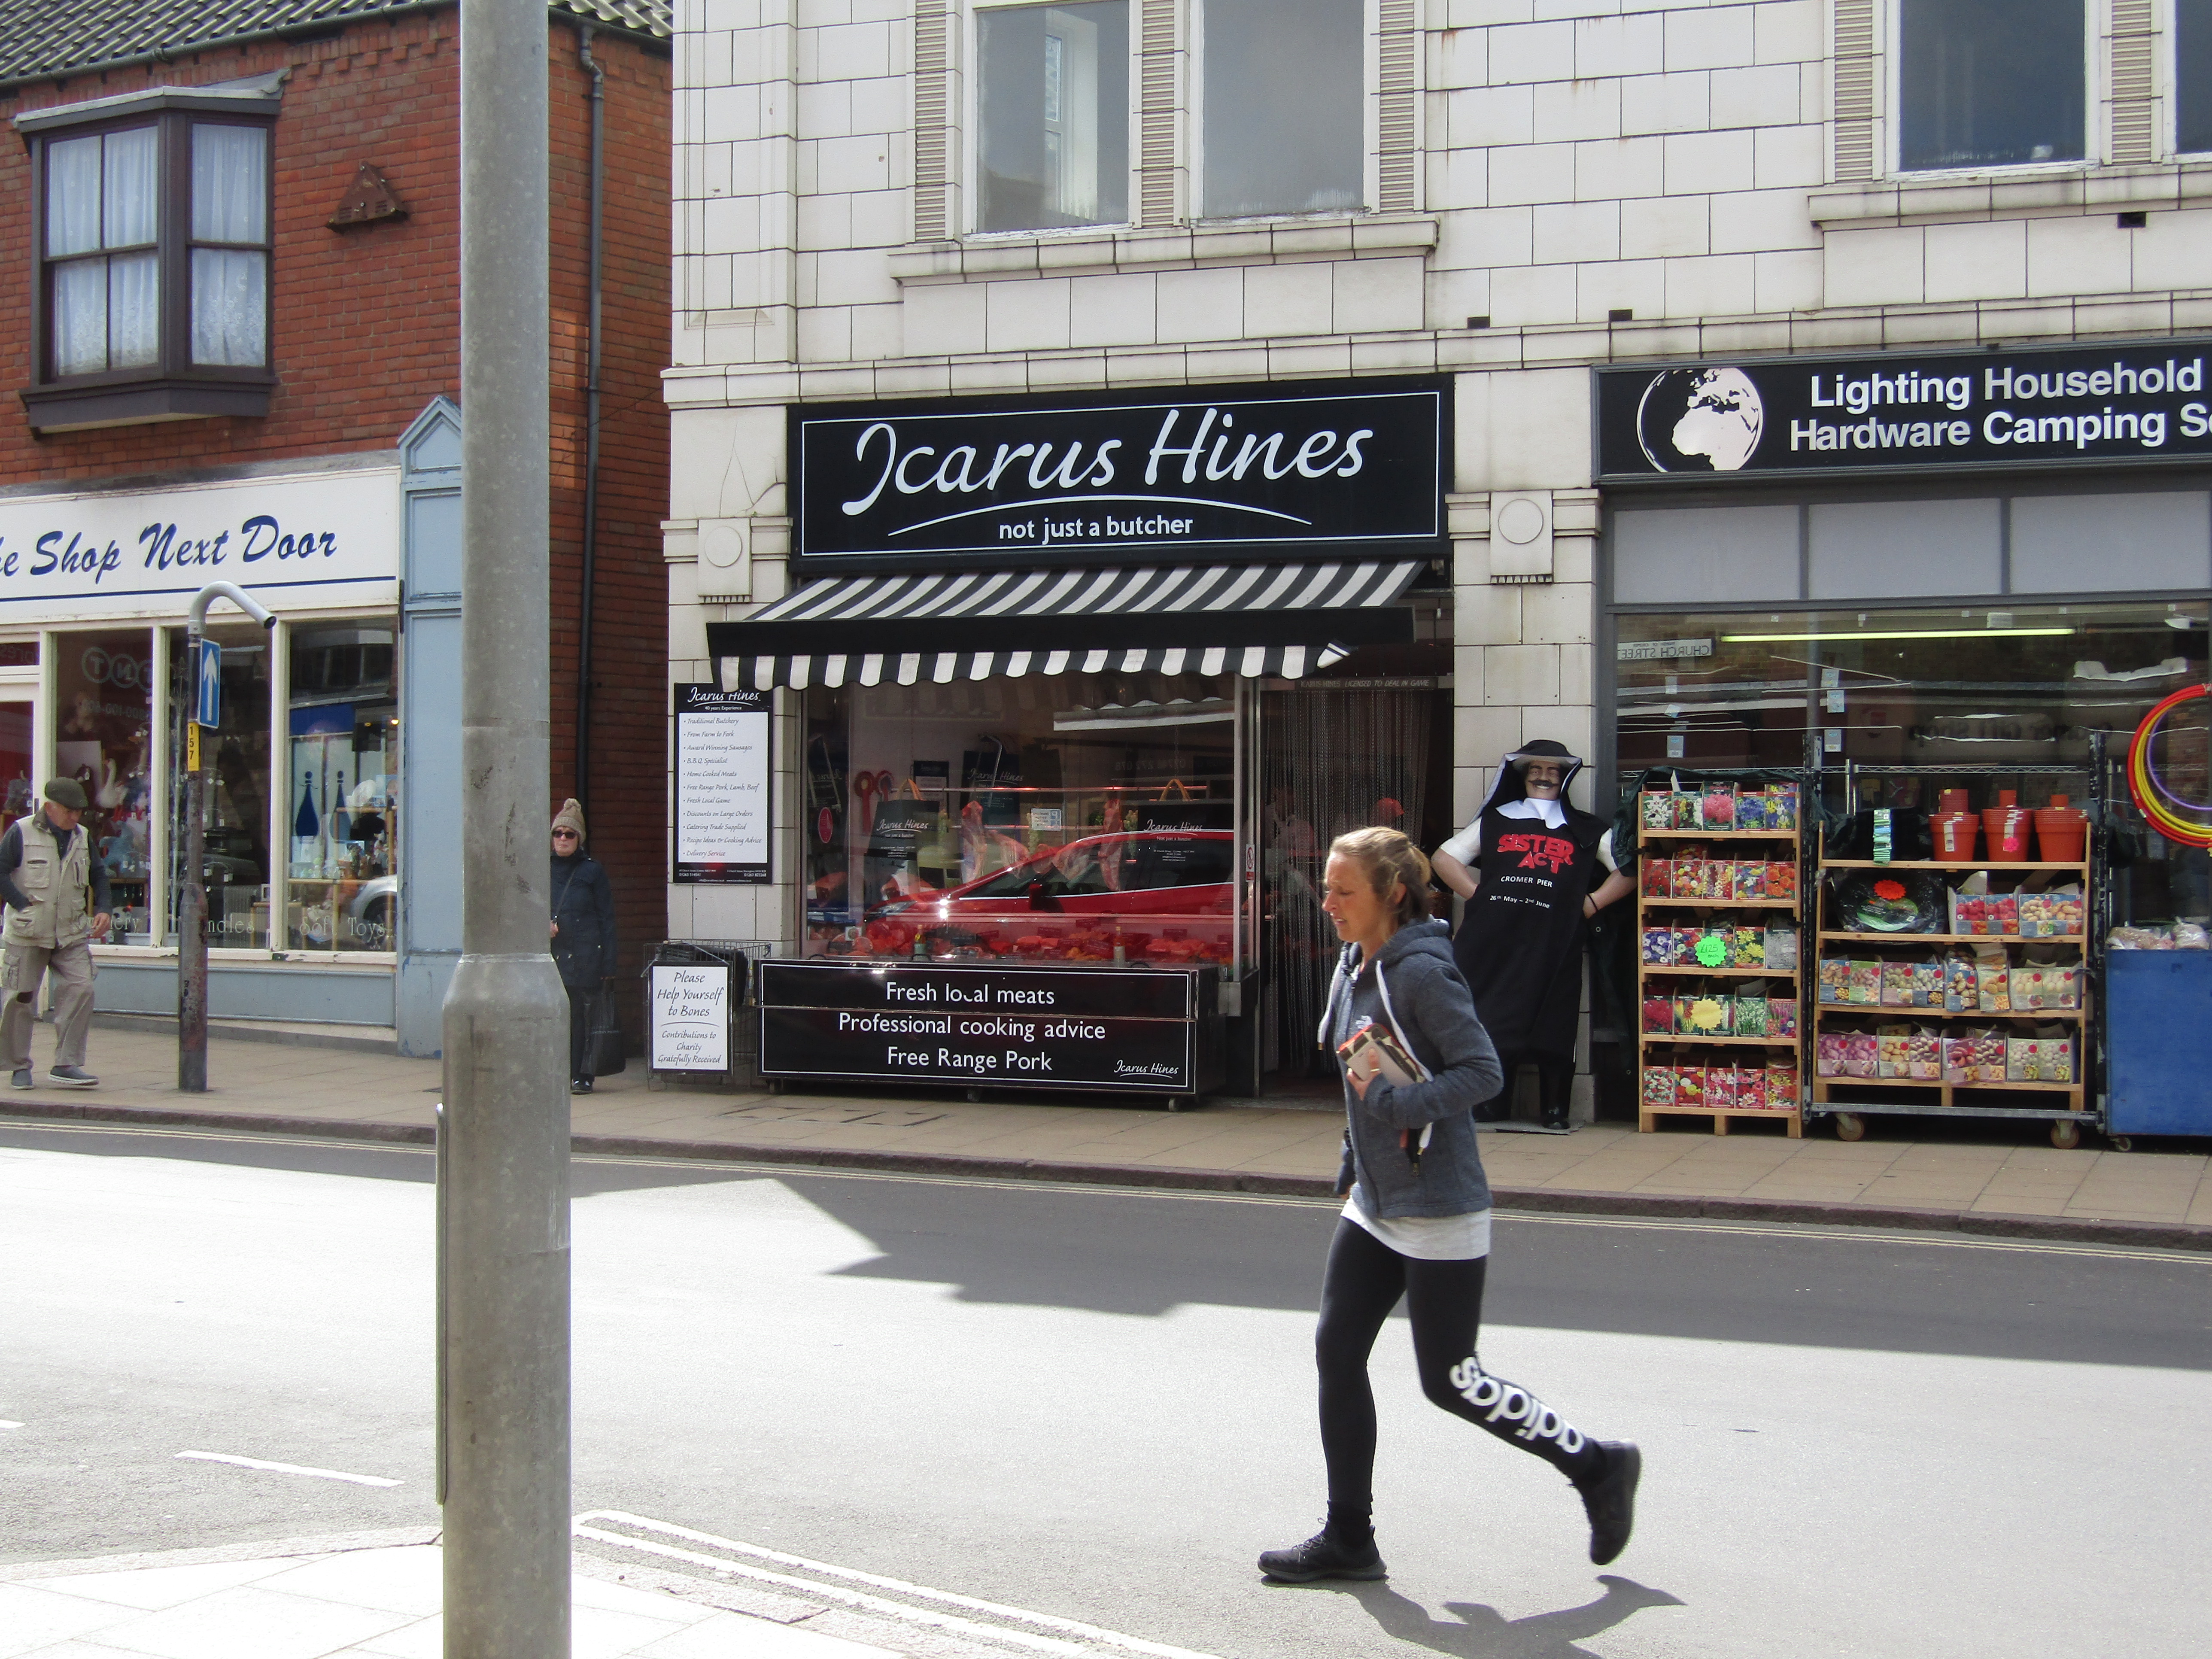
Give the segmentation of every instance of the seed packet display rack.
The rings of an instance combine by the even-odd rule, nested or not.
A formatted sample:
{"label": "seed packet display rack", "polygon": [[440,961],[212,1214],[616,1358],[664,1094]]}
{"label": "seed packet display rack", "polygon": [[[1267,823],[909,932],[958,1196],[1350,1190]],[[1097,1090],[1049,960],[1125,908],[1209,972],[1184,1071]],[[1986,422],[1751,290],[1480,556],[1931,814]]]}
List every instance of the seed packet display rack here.
{"label": "seed packet display rack", "polygon": [[[1656,825],[1644,798],[1652,793],[1708,795],[1717,789],[1654,790],[1668,775],[1650,775],[1638,799],[1638,1127],[1654,1133],[1662,1116],[1708,1119],[1717,1136],[1741,1121],[1782,1122],[1790,1139],[1802,1137],[1803,1121],[1804,930],[1802,921],[1803,783],[1775,786],[1766,821],[1753,828]],[[1701,849],[1705,868],[1727,867],[1729,874],[1681,884],[1672,878],[1678,854]],[[1776,966],[1765,960],[1776,921],[1786,925],[1796,948],[1789,966]],[[1739,1035],[1737,1012],[1747,1000],[1764,1005],[1757,1035]],[[1735,897],[1734,866],[1759,866],[1754,896]],[[1677,1091],[1686,1070],[1702,1074],[1695,1100]],[[1759,1100],[1747,1104],[1737,1087],[1744,1077],[1755,1078]],[[1711,892],[1722,879],[1731,887],[1727,897]],[[1728,1079],[1724,1094],[1711,1083],[1716,1073]],[[1763,994],[1747,999],[1741,991],[1762,985]],[[1747,934],[1759,940],[1753,962]],[[1670,878],[1654,882],[1662,866]]]}
{"label": "seed packet display rack", "polygon": [[[2088,1080],[2096,1048],[2095,932],[2100,897],[2088,844],[2081,860],[1875,860],[1829,858],[1824,841],[1814,890],[1818,927],[1806,940],[1817,986],[1812,1004],[1811,1117],[1833,1116],[1839,1139],[1861,1139],[1869,1115],[2050,1120],[2051,1143],[2063,1151],[2079,1145],[2082,1124],[2098,1124]],[[1954,893],[1977,873],[1987,873],[1992,897],[2001,898],[2075,889],[2067,932],[2036,933],[1955,932],[1948,898],[1940,933],[1889,933],[1857,930],[1837,913],[1839,882],[1878,870],[1905,879],[1931,873]],[[1837,1002],[1822,963],[1910,964],[1933,953],[1941,960],[1971,954],[1978,969],[2004,975],[2004,994],[1999,998],[1978,978],[1972,1006],[1886,1001]],[[1884,1024],[1933,1027],[1941,1042],[1930,1077],[1923,1038],[1907,1038],[1905,1076],[1833,1075],[1823,1059],[1823,1037],[1865,1037]],[[2045,775],[2087,782],[2092,767],[1898,767],[1846,772],[1847,811],[1856,810],[1862,778],[1918,775],[1948,785],[1990,787]],[[2054,1005],[2014,1008],[2012,988],[2021,972],[2043,972],[2026,960],[2031,955],[2059,958],[2049,966],[2070,970],[2072,992]],[[1983,1040],[1970,1075],[1954,1060],[1963,1034],[1977,1027],[2008,1034]],[[2071,1050],[2066,1064],[2045,1052],[2023,1063],[2011,1056],[2019,1042],[2063,1042]],[[2039,1038],[2033,1032],[2063,1028],[2063,1039]],[[1876,1036],[1877,1067],[1894,1069],[1882,1053]]]}

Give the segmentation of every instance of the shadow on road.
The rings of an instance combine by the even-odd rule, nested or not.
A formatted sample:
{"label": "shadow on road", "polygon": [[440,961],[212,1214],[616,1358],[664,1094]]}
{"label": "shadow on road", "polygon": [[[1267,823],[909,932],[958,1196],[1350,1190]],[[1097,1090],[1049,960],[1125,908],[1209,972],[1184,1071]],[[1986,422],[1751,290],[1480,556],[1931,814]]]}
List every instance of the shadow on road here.
{"label": "shadow on road", "polygon": [[1640,1609],[1687,1605],[1676,1596],[1615,1575],[1600,1575],[1605,1591],[1600,1598],[1582,1605],[1510,1620],[1486,1603],[1449,1601],[1442,1604],[1451,1618],[1441,1618],[1384,1583],[1330,1583],[1309,1587],[1353,1597],[1385,1632],[1397,1640],[1458,1659],[1599,1659],[1579,1643],[1618,1626]]}

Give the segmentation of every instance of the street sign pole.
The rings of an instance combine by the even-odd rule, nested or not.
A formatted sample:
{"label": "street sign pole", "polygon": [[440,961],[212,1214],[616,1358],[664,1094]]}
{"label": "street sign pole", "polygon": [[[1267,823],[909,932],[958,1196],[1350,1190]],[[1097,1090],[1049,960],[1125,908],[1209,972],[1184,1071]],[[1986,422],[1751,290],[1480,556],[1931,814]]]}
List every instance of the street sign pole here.
{"label": "street sign pole", "polygon": [[441,1122],[439,1474],[444,1505],[444,1652],[470,1659],[543,1659],[570,1651],[569,1312],[568,1001],[550,953],[549,719],[550,354],[547,15],[544,0],[461,0],[462,769],[463,951],[443,1006],[444,1099]]}
{"label": "street sign pole", "polygon": [[207,610],[216,598],[228,599],[266,629],[273,629],[276,617],[239,587],[225,580],[208,584],[195,595],[188,611],[186,662],[193,680],[188,715],[178,918],[179,959],[178,979],[179,1039],[177,1086],[181,1092],[206,1091],[207,995],[206,892],[204,883],[204,834],[207,744],[202,743],[202,727],[211,730],[220,724],[220,646],[204,638]]}

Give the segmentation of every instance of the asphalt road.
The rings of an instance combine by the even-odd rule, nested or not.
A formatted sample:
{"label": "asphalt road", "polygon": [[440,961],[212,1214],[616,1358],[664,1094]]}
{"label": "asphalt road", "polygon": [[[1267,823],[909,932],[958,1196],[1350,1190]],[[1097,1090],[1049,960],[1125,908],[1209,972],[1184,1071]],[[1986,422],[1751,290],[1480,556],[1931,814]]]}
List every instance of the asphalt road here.
{"label": "asphalt road", "polygon": [[[1310,1532],[1322,1504],[1310,1352],[1312,1304],[1333,1216],[1310,1203],[580,1159],[575,1166],[575,1507],[620,1510],[870,1571],[1076,1618],[1230,1658],[1440,1653],[1469,1658],[2014,1655],[2034,1650],[2194,1656],[2211,1593],[2212,1256],[1729,1224],[1509,1218],[1498,1226],[1483,1358],[1595,1432],[1639,1440],[1648,1468],[1637,1542],[1607,1575],[1587,1564],[1580,1506],[1558,1477],[1422,1401],[1401,1326],[1378,1345],[1378,1526],[1389,1584],[1297,1589],[1261,1584],[1252,1555]],[[169,1133],[0,1125],[0,1562],[70,1558],[432,1522],[430,1158],[423,1152]],[[191,1449],[398,1481],[380,1487],[190,1459]]]}

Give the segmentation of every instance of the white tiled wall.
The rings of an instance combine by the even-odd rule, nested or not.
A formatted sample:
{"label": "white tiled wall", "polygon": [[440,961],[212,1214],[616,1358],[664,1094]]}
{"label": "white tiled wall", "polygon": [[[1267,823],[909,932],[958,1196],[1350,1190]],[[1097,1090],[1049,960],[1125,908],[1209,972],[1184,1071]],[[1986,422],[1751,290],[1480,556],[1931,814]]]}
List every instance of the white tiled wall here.
{"label": "white tiled wall", "polygon": [[[789,401],[1364,373],[1455,370],[1460,376],[1455,489],[1459,801],[1470,807],[1500,751],[1536,735],[1587,744],[1592,732],[1595,496],[1589,490],[1589,364],[1613,358],[1927,343],[2212,327],[2212,164],[2094,167],[1958,180],[1837,185],[1829,179],[1828,0],[1424,0],[1422,211],[1396,218],[975,240],[936,251],[912,249],[912,0],[678,0],[677,307],[668,396],[676,415],[670,533],[673,654],[698,655],[706,619],[744,608],[701,586],[691,566],[701,520],[745,520],[752,603],[781,593],[782,406]],[[1487,491],[1552,491],[1557,549],[1550,585],[1498,586],[1487,574]],[[967,201],[956,132],[951,201]],[[2116,212],[2148,209],[2146,228],[2120,229]],[[955,51],[952,108],[969,96]]]}

